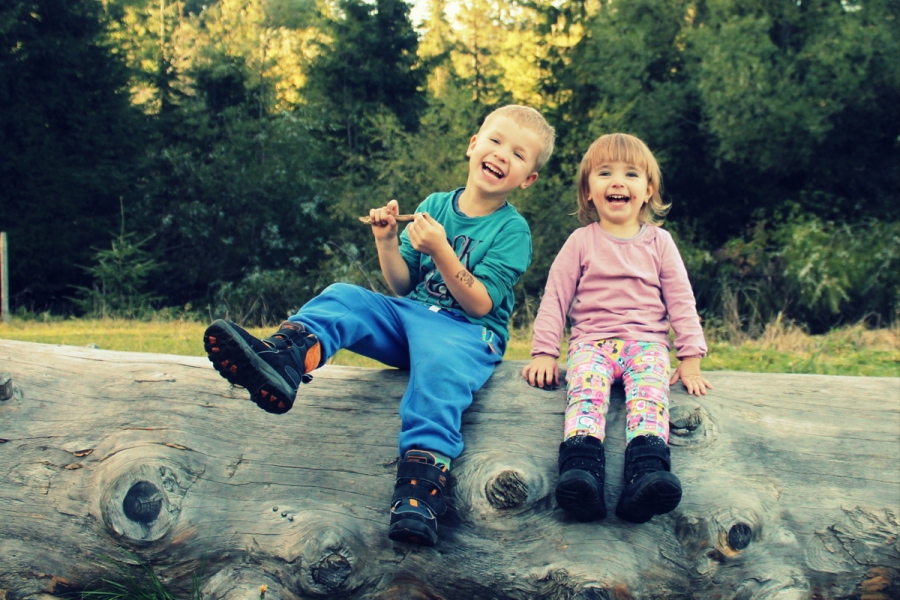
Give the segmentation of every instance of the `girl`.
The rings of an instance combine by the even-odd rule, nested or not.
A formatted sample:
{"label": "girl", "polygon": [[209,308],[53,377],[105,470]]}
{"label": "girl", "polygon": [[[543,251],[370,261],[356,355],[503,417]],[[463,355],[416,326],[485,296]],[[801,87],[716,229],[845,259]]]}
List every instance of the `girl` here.
{"label": "girl", "polygon": [[[670,471],[668,404],[669,385],[681,380],[690,394],[702,395],[713,386],[701,375],[700,363],[707,350],[685,266],[670,234],[658,226],[669,208],[661,199],[661,175],[657,161],[642,140],[630,135],[617,133],[602,136],[593,143],[582,160],[577,180],[578,218],[585,226],[572,233],[553,263],[534,327],[532,358],[521,374],[531,385],[541,387],[558,385],[560,339],[567,315],[571,320],[568,360],[564,441],[560,447],[560,475],[556,490],[557,504],[581,520],[603,519],[606,515],[604,500],[604,454],[605,422],[613,380],[622,380],[625,389],[627,418],[624,486],[615,514],[626,521],[642,523],[674,509],[681,500],[681,484]],[[669,325],[676,331],[675,346],[680,365],[669,378]]]}

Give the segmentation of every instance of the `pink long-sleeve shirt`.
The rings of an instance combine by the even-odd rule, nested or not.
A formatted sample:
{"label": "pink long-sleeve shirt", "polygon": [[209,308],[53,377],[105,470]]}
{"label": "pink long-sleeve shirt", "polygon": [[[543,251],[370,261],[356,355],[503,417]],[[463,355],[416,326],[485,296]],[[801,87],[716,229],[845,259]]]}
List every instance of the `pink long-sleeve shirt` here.
{"label": "pink long-sleeve shirt", "polygon": [[566,316],[571,319],[570,346],[580,342],[617,338],[634,341],[659,342],[670,348],[669,329],[674,329],[677,358],[705,356],[707,349],[693,293],[684,263],[670,234],[657,226],[646,226],[635,237],[625,240],[613,237],[596,222],[572,232],[551,266],[546,287],[534,325],[532,356],[544,354],[558,357]]}

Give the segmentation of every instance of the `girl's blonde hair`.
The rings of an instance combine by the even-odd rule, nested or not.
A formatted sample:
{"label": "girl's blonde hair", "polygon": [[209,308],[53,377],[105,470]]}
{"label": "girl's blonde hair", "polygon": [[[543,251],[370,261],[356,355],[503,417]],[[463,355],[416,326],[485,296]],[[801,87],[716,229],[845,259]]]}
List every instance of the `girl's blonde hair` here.
{"label": "girl's blonde hair", "polygon": [[671,206],[662,201],[662,178],[660,169],[657,161],[645,143],[635,136],[622,133],[614,133],[604,135],[595,140],[584,155],[580,165],[577,180],[578,219],[584,226],[600,220],[599,214],[590,199],[589,175],[600,164],[611,162],[622,162],[644,169],[653,192],[651,196],[641,209],[638,217],[641,224],[654,225],[661,225]]}

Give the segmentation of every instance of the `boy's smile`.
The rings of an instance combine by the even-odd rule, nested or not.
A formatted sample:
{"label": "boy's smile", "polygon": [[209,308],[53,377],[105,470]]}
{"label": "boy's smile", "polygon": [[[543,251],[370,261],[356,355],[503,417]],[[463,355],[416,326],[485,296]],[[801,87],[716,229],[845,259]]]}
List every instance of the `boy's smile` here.
{"label": "boy's smile", "polygon": [[501,179],[505,176],[504,172],[500,168],[493,165],[487,162],[482,164],[482,168],[486,173],[487,177],[496,177],[498,180]]}

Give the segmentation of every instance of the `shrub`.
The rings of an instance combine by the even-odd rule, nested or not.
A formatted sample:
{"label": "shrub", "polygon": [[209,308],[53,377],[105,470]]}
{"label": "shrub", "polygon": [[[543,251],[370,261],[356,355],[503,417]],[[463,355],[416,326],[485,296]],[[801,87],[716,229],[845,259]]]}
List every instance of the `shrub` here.
{"label": "shrub", "polygon": [[813,333],[825,332],[834,327],[863,321],[877,327],[896,323],[900,306],[900,223],[886,223],[873,220],[855,225],[826,222],[814,216],[800,215],[775,224],[760,220],[744,237],[733,238],[711,254],[692,245],[690,237],[681,237],[679,244],[691,277],[699,309],[711,329],[721,330],[727,339],[738,342],[743,336],[760,337],[768,323],[779,321],[803,323]]}

